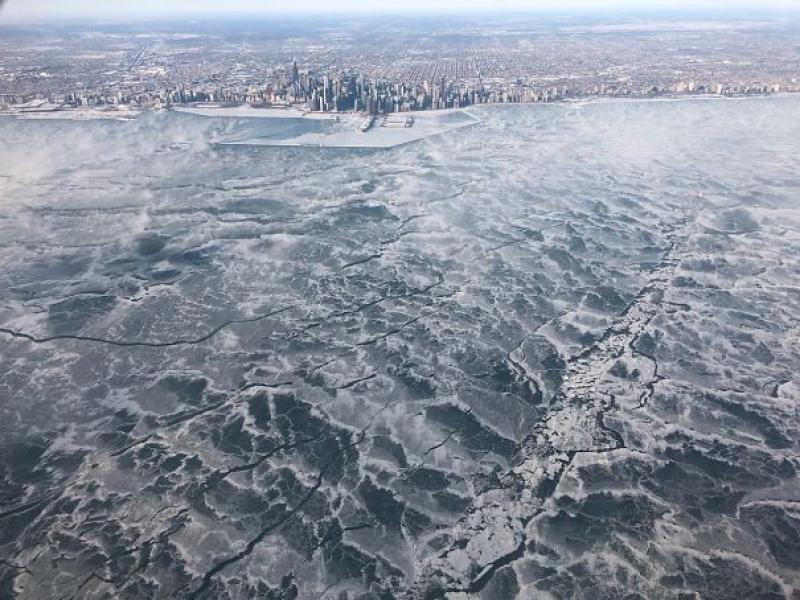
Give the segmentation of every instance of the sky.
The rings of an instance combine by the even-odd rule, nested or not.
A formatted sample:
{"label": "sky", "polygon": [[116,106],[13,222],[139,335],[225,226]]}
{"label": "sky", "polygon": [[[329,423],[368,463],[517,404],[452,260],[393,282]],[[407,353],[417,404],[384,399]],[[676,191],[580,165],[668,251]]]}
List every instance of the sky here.
{"label": "sky", "polygon": [[800,0],[388,0],[265,0],[20,0],[0,0],[0,20],[34,20],[58,18],[120,18],[172,16],[178,15],[193,16],[263,14],[309,14],[403,12],[419,13],[442,12],[515,12],[599,10],[661,10],[665,9],[720,10],[800,10]]}

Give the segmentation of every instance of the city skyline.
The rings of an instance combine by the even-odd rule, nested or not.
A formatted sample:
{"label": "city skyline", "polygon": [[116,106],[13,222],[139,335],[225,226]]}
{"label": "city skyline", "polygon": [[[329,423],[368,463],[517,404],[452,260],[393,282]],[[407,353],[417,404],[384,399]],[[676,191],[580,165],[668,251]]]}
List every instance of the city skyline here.
{"label": "city skyline", "polygon": [[175,105],[211,103],[225,106],[286,107],[313,112],[348,112],[374,116],[434,109],[455,109],[480,104],[549,102],[595,97],[648,98],[691,94],[733,96],[800,91],[794,42],[800,25],[799,19],[785,18],[724,20],[702,17],[640,19],[612,17],[506,16],[472,16],[443,20],[435,18],[358,18],[246,20],[240,19],[128,24],[125,31],[107,23],[63,24],[54,46],[42,46],[42,28],[5,26],[7,43],[0,46],[0,113],[33,114],[100,109],[130,115],[131,111],[167,109]]}

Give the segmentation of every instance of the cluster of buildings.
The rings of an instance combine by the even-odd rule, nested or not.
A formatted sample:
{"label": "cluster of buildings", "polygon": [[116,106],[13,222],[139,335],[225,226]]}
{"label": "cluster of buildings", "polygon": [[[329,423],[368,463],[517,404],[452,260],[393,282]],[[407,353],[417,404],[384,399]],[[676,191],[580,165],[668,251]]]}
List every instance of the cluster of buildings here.
{"label": "cluster of buildings", "polygon": [[433,81],[407,82],[371,80],[361,74],[317,74],[300,68],[295,60],[290,68],[278,73],[261,84],[229,87],[199,83],[189,86],[181,85],[175,89],[110,89],[41,93],[29,97],[0,92],[0,107],[25,107],[29,110],[86,107],[129,107],[159,109],[175,105],[210,103],[225,105],[292,106],[315,112],[353,112],[372,115],[428,110],[455,109],[476,105],[491,104],[551,102],[574,98],[601,97],[651,97],[694,94],[745,95],[800,91],[800,84],[795,82],[767,84],[735,85],[720,83],[700,83],[693,81],[638,87],[627,85],[597,85],[590,87],[577,87],[540,85],[520,79],[510,81],[448,80],[444,77]]}
{"label": "cluster of buildings", "polygon": [[777,22],[769,27],[735,23],[666,23],[642,29],[639,24],[583,25],[516,21],[492,23],[465,21],[443,29],[437,22],[371,22],[367,28],[357,23],[307,23],[304,30],[293,23],[281,28],[272,23],[230,25],[229,29],[208,28],[190,32],[170,28],[154,33],[83,30],[42,43],[41,31],[24,29],[8,30],[5,43],[0,29],[0,111],[39,111],[75,108],[137,108],[158,109],[176,105],[211,103],[226,105],[291,106],[314,112],[355,112],[368,116],[489,104],[549,102],[586,97],[650,97],[691,94],[744,95],[800,91],[800,55],[792,44],[800,31],[800,24]]}
{"label": "cluster of buildings", "polygon": [[[327,112],[360,112],[369,115],[427,110],[455,109],[478,104],[548,101],[566,97],[567,90],[557,88],[538,90],[521,82],[485,84],[479,82],[449,81],[444,77],[433,81],[409,82],[370,80],[362,74],[316,75],[306,71],[301,73],[296,62],[293,62],[289,79],[279,79],[259,94],[244,100],[252,103],[298,105],[312,111]],[[218,95],[218,101],[226,101],[224,93]]]}

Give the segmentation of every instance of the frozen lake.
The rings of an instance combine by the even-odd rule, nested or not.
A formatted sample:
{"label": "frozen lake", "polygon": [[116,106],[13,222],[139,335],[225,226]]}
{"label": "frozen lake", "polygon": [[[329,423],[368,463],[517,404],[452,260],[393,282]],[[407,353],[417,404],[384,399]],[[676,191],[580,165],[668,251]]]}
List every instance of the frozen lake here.
{"label": "frozen lake", "polygon": [[359,151],[364,136],[342,121],[152,113],[127,122],[0,120],[0,535],[0,598],[247,598],[622,598],[796,598],[800,582],[800,414],[800,118],[800,96],[729,101],[623,102],[491,107],[417,118],[411,130],[375,131],[381,151]]}

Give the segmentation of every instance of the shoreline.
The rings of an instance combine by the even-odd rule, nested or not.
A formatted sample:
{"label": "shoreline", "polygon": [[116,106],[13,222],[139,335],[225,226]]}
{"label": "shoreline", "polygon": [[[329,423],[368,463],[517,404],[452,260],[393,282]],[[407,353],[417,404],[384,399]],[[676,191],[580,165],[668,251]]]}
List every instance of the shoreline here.
{"label": "shoreline", "polygon": [[[175,112],[213,118],[294,119],[322,121],[337,121],[358,119],[363,118],[362,113],[350,111],[344,112],[329,112],[309,111],[296,107],[289,106],[269,107],[254,107],[250,105],[241,105],[239,106],[188,106],[172,107],[165,110]],[[377,115],[376,118],[389,117],[401,117],[412,116],[416,119],[434,118],[449,114],[454,114],[465,111],[474,106],[471,105],[464,107],[417,111],[409,111],[393,112]]]}
{"label": "shoreline", "polygon": [[[384,127],[379,124],[363,132],[357,126],[362,119],[358,114],[346,113],[347,117],[333,123],[330,130],[323,132],[304,132],[294,136],[280,139],[264,137],[252,137],[228,141],[218,140],[212,143],[221,146],[299,147],[305,148],[348,149],[386,149],[400,146],[477,124],[482,121],[476,116],[460,109],[457,114],[453,110],[430,112],[424,117],[414,119],[414,125],[410,127]],[[406,116],[408,113],[390,113],[387,118],[399,115]]]}
{"label": "shoreline", "polygon": [[229,118],[255,118],[278,119],[302,119],[324,121],[332,121],[337,119],[339,115],[356,113],[324,113],[304,110],[300,107],[288,106],[274,106],[256,107],[247,104],[230,106],[206,104],[193,106],[175,106],[164,109],[168,111],[214,118],[220,117]]}
{"label": "shoreline", "polygon": [[[31,110],[0,109],[0,116],[24,120],[106,121],[132,121],[148,113],[173,112],[211,118],[270,119],[328,121],[336,122],[344,118],[359,118],[362,114],[354,112],[325,112],[311,111],[292,106],[274,106],[260,107],[245,104],[232,106],[214,105],[198,105],[128,108],[82,107],[55,107],[51,109]],[[549,102],[515,102],[474,104],[463,107],[386,113],[384,117],[412,116],[416,119],[423,119],[489,107],[530,106],[557,106],[561,105],[577,107],[605,103],[629,103],[743,100],[792,97],[800,96],[800,92],[783,91],[764,94],[719,95],[713,94],[679,95],[667,95],[651,97],[590,96],[583,98],[567,98]]]}

